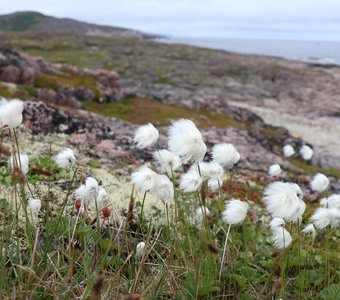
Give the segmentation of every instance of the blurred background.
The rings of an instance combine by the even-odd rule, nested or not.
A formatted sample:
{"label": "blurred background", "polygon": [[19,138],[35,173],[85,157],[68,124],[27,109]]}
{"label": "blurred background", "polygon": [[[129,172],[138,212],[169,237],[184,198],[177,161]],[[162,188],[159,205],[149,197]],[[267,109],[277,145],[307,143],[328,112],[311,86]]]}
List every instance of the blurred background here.
{"label": "blurred background", "polygon": [[[0,96],[9,98],[18,97],[28,101],[39,101],[49,107],[70,115],[66,125],[64,119],[55,120],[53,124],[28,124],[37,132],[62,132],[74,135],[79,128],[73,125],[71,116],[77,115],[88,120],[88,114],[92,113],[91,118],[105,123],[111,123],[113,117],[133,125],[148,122],[161,126],[168,125],[171,120],[183,117],[193,119],[201,127],[223,130],[216,137],[242,145],[245,158],[251,165],[253,161],[265,160],[263,153],[278,155],[283,144],[288,141],[297,145],[308,144],[316,150],[311,165],[329,169],[338,176],[340,165],[340,98],[339,94],[340,86],[340,2],[335,0],[299,0],[295,1],[243,0],[239,1],[217,0],[169,0],[83,1],[35,1],[2,1],[0,11]],[[249,150],[253,145],[258,145],[258,156]]]}

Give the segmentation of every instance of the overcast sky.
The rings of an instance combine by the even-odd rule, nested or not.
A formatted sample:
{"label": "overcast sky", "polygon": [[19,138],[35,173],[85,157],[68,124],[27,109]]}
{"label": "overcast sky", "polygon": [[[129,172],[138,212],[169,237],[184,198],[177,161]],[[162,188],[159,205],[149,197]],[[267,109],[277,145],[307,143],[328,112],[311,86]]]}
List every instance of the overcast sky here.
{"label": "overcast sky", "polygon": [[118,26],[138,29],[144,31],[180,37],[217,37],[240,38],[288,39],[309,40],[331,40],[340,41],[340,0],[94,0],[60,0],[56,1],[40,0],[0,0],[0,13],[3,14],[21,10],[34,10],[50,15],[61,17],[68,17],[88,22]]}

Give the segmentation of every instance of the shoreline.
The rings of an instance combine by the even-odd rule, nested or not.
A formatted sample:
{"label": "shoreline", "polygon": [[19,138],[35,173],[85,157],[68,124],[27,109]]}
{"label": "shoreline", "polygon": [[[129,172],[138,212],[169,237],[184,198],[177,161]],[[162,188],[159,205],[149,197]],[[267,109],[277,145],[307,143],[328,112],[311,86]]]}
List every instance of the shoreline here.
{"label": "shoreline", "polygon": [[[248,39],[236,38],[205,38],[167,37],[163,37],[154,39],[155,42],[166,44],[177,44],[190,46],[212,50],[223,51],[239,54],[248,55],[262,56],[279,59],[283,59],[296,62],[302,62],[310,65],[328,67],[340,67],[340,55],[337,57],[328,57],[331,55],[315,55],[317,48],[323,48],[327,46],[333,47],[332,51],[340,54],[340,42],[320,41],[305,41],[283,40]],[[306,48],[315,46],[311,51],[313,55],[301,55],[302,48],[298,50],[296,56],[289,52],[294,48],[294,44],[307,47]],[[256,50],[248,51],[249,47]],[[287,51],[287,54],[282,54],[282,51]],[[325,51],[325,49],[321,50],[319,51]],[[284,50],[281,48],[287,48]]]}

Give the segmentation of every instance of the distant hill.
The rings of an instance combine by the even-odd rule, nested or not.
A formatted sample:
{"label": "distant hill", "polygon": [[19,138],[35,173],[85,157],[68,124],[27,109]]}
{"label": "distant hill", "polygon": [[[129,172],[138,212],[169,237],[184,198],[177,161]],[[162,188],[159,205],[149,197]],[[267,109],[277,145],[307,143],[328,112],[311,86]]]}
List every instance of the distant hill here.
{"label": "distant hill", "polygon": [[0,15],[0,32],[36,32],[58,34],[71,34],[116,37],[127,37],[145,39],[155,38],[156,36],[138,31],[124,28],[97,25],[66,18],[58,18],[42,14],[38,12],[25,11],[23,12],[17,12],[10,14]]}

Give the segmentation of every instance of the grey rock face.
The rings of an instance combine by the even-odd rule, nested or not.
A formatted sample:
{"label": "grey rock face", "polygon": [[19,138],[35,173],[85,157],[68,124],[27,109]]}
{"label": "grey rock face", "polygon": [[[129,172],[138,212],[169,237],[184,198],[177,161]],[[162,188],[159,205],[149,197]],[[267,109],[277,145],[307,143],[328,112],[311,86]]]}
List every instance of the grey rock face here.
{"label": "grey rock face", "polygon": [[10,82],[20,84],[29,85],[33,85],[34,80],[35,72],[25,57],[15,50],[5,47],[0,47],[0,81]]}

